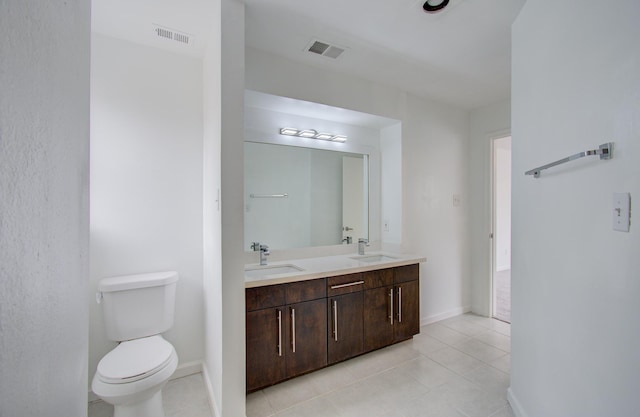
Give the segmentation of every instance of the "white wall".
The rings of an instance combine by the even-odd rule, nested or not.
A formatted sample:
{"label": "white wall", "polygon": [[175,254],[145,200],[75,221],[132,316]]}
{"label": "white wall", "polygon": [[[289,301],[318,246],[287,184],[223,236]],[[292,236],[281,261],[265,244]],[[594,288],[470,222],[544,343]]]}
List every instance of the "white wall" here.
{"label": "white wall", "polygon": [[[630,233],[612,231],[612,193],[629,191],[636,206],[640,195],[640,80],[640,4],[635,0],[621,0],[610,8],[595,0],[567,0],[555,3],[552,12],[544,2],[527,2],[513,27],[513,161],[512,354],[510,400],[518,416],[562,416],[566,417],[637,416],[640,408],[640,326],[638,322],[638,300],[640,296],[640,234],[634,211]],[[543,172],[539,179],[522,174],[527,170],[586,149],[592,149],[609,140],[615,143],[613,158],[606,162],[590,156]]]}
{"label": "white wall", "polygon": [[89,180],[88,176],[89,142],[89,45],[90,3],[86,1],[68,2],[31,1],[27,2],[2,2],[0,17],[0,385],[0,416],[58,416],[78,417],[87,415],[88,283]]}
{"label": "white wall", "polygon": [[[444,105],[408,96],[405,116],[402,127],[403,138],[402,147],[403,197],[403,247],[409,252],[427,256],[427,263],[421,266],[421,313],[423,321],[430,322],[456,315],[470,310],[470,256],[468,222],[469,201],[468,194],[468,112]],[[461,206],[453,206],[453,194],[460,196]]]}
{"label": "white wall", "polygon": [[397,124],[380,129],[381,165],[381,189],[380,194],[385,197],[381,199],[381,238],[384,243],[401,246],[402,240],[402,187],[397,185],[402,183],[402,144],[400,139],[402,136],[402,129],[401,122]]}
{"label": "white wall", "polygon": [[220,3],[216,1],[216,6],[212,8],[211,27],[206,39],[206,47],[203,59],[203,218],[203,276],[204,298],[204,347],[205,351],[203,373],[215,417],[221,417],[220,407],[222,403],[223,377],[222,322],[223,318],[222,279],[221,217],[220,200],[221,176],[221,31],[221,10]]}
{"label": "white wall", "polygon": [[[252,48],[246,48],[246,88],[266,93],[315,102],[396,119],[402,121],[402,177],[403,181],[402,198],[402,226],[403,250],[426,256],[428,261],[421,268],[422,286],[421,313],[423,321],[431,321],[457,314],[470,308],[468,209],[468,156],[469,112],[431,101],[414,97],[403,91],[359,78],[288,62]],[[460,194],[462,207],[453,207],[452,200],[453,194]]]}
{"label": "white wall", "polygon": [[471,304],[473,312],[481,315],[490,316],[491,312],[491,241],[489,237],[491,230],[491,144],[493,139],[510,135],[511,125],[511,100],[505,100],[500,102],[472,110],[470,118],[469,161],[468,167],[469,179],[470,217],[471,249],[470,253],[471,267]]}
{"label": "white wall", "polygon": [[222,244],[221,307],[222,326],[219,340],[212,340],[221,350],[221,361],[218,368],[211,368],[216,364],[207,362],[208,371],[220,380],[220,413],[225,417],[245,417],[245,323],[243,223],[243,143],[244,75],[244,3],[240,0],[221,0],[221,24],[223,36],[221,42],[221,207],[223,219],[221,234]]}
{"label": "white wall", "polygon": [[202,60],[95,34],[92,38],[91,91],[91,262],[90,289],[85,296],[90,301],[90,352],[89,373],[92,378],[99,359],[116,345],[105,336],[101,307],[93,301],[98,281],[107,276],[175,269],[179,274],[174,327],[164,335],[175,347],[181,364],[203,359],[203,292],[202,257],[203,224],[202,215],[203,199]]}

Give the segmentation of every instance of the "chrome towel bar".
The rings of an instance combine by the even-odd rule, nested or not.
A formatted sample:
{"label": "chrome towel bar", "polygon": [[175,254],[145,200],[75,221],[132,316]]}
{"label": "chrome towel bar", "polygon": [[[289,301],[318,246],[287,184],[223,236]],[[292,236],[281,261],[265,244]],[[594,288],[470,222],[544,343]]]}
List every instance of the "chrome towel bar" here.
{"label": "chrome towel bar", "polygon": [[282,193],[284,194],[250,194],[250,198],[288,198],[288,194],[286,193]]}
{"label": "chrome towel bar", "polygon": [[609,142],[599,146],[599,149],[593,150],[589,150],[581,152],[559,160],[539,167],[533,169],[525,172],[525,175],[532,175],[536,178],[539,178],[541,171],[555,166],[581,158],[586,156],[599,155],[601,160],[611,159],[613,150],[613,142]]}

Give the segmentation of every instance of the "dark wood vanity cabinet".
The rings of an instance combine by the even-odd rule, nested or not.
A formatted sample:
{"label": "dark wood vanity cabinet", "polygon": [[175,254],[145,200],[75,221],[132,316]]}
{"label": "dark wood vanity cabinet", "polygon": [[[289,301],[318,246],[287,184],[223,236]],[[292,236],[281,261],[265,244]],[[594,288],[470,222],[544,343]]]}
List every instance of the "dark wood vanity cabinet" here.
{"label": "dark wood vanity cabinet", "polygon": [[396,268],[394,278],[395,299],[394,308],[395,312],[394,331],[394,343],[408,339],[419,333],[420,329],[420,313],[419,302],[420,298],[419,281],[419,267],[417,264]]}
{"label": "dark wood vanity cabinet", "polygon": [[246,358],[247,392],[254,391],[309,372],[409,338],[419,333],[420,316],[419,301],[419,264],[404,266],[311,280],[246,289]]}
{"label": "dark wood vanity cabinet", "polygon": [[358,273],[327,278],[328,307],[328,321],[329,327],[327,332],[328,356],[328,365],[345,360],[363,353],[363,315],[364,307],[362,274]]}
{"label": "dark wood vanity cabinet", "polygon": [[326,300],[326,279],[308,281],[246,289],[246,375],[247,391],[253,391],[276,383],[323,367],[327,365],[327,355],[326,332],[327,327]]}
{"label": "dark wood vanity cabinet", "polygon": [[420,317],[419,312],[419,264],[368,272],[374,276],[365,275],[366,289],[364,293],[364,351],[371,351],[410,338],[419,332]]}

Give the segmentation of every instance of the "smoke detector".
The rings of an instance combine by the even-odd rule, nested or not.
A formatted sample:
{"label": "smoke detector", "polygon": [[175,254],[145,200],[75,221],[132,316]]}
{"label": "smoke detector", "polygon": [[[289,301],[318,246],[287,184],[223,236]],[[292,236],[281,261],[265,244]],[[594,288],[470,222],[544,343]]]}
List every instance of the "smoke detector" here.
{"label": "smoke detector", "polygon": [[157,37],[163,39],[173,41],[185,45],[191,45],[193,40],[193,36],[185,32],[178,31],[167,27],[154,24],[154,31]]}
{"label": "smoke detector", "polygon": [[346,48],[333,44],[315,39],[314,39],[306,46],[305,50],[311,53],[323,56],[334,59],[336,59],[342,55],[346,50]]}

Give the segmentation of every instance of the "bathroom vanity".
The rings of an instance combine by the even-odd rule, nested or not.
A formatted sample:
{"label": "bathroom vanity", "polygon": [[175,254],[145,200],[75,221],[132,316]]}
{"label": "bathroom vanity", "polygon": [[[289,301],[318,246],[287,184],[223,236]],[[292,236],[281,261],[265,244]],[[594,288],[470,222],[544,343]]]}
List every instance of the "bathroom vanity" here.
{"label": "bathroom vanity", "polygon": [[[295,261],[295,265],[272,265],[262,269],[266,275],[249,274],[246,281],[246,366],[247,392],[254,391],[280,382],[410,338],[419,332],[419,263],[426,259],[408,256],[371,255],[363,257],[336,256]],[[278,273],[269,275],[270,270]]]}

